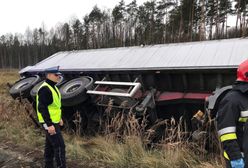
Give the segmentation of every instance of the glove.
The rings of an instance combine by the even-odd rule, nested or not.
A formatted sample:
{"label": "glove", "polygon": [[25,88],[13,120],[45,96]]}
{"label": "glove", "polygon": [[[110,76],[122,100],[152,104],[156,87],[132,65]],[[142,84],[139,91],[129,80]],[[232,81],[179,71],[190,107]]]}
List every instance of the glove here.
{"label": "glove", "polygon": [[233,160],[231,162],[231,167],[234,168],[244,168],[244,161],[241,157],[241,159]]}

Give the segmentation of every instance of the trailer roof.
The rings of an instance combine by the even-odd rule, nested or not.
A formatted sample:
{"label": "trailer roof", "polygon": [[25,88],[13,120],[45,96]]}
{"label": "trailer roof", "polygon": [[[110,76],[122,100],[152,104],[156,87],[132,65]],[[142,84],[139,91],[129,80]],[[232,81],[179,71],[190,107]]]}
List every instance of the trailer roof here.
{"label": "trailer roof", "polygon": [[83,50],[59,52],[36,64],[36,65],[27,67],[21,70],[20,73],[27,72],[31,72],[44,71],[44,69],[54,66],[60,66],[61,71],[114,71],[137,70],[162,70],[185,69],[211,69],[236,68],[243,61],[248,58],[248,38],[219,40],[196,42],[177,43],[169,44],[156,45],[129,47]]}

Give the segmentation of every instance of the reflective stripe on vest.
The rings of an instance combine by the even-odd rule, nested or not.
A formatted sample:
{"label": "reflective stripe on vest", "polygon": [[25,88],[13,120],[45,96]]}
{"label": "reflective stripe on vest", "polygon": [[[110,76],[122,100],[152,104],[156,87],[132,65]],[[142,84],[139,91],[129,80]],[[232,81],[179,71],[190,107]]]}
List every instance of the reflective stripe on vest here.
{"label": "reflective stripe on vest", "polygon": [[[55,85],[55,89],[48,84],[48,83],[45,82],[40,86],[39,91],[42,87],[46,86],[48,87],[52,94],[53,102],[48,106],[48,110],[50,115],[50,117],[53,123],[59,123],[61,119],[61,95],[57,87]],[[41,114],[38,109],[39,99],[38,93],[36,96],[36,106],[38,119],[40,123],[44,123],[44,120]],[[55,90],[56,88],[56,92]]]}
{"label": "reflective stripe on vest", "polygon": [[[223,154],[226,159],[229,160],[230,160],[230,159],[227,153],[226,152],[225,150],[224,153],[225,154]],[[244,157],[244,153],[242,151],[241,153],[242,157]]]}
{"label": "reflective stripe on vest", "polygon": [[224,152],[224,156],[227,160],[231,160],[230,159],[227,153],[226,152],[225,150]]}
{"label": "reflective stripe on vest", "polygon": [[248,118],[246,117],[240,117],[239,120],[239,122],[244,123],[246,122]]}
{"label": "reflective stripe on vest", "polygon": [[248,111],[247,110],[245,111],[241,111],[240,116],[243,117],[248,117]]}
{"label": "reflective stripe on vest", "polygon": [[224,128],[218,131],[218,135],[221,136],[228,133],[236,133],[236,127],[228,127]]}
{"label": "reflective stripe on vest", "polygon": [[225,134],[221,136],[220,137],[220,141],[222,142],[230,140],[236,140],[237,138],[236,133],[228,133],[230,134]]}

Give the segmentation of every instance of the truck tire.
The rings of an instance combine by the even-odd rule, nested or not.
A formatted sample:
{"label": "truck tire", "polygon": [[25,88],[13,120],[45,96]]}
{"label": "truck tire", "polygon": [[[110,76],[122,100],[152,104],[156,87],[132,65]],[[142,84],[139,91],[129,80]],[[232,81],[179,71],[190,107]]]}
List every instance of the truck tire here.
{"label": "truck tire", "polygon": [[38,90],[45,80],[43,80],[41,81],[34,86],[31,90],[30,93],[31,97],[35,100],[36,95],[38,91]]}
{"label": "truck tire", "polygon": [[24,98],[29,98],[30,96],[30,90],[40,81],[40,77],[37,75],[35,76],[33,76],[22,79],[18,81],[10,88],[9,92],[10,94],[13,98],[14,99],[19,98],[17,97]]}
{"label": "truck tire", "polygon": [[85,77],[87,76],[83,77],[82,77],[71,80],[67,82],[60,87],[60,91],[62,99],[62,105],[65,106],[74,106],[79,104],[85,101],[88,97],[87,93],[86,93],[89,88],[90,90],[93,86],[93,79],[90,77]]}
{"label": "truck tire", "polygon": [[[41,80],[43,81],[37,83],[31,90],[30,93],[31,97],[35,100],[36,94],[37,94],[40,87],[43,83],[44,81],[45,83],[45,80]],[[62,86],[60,85],[62,85],[67,81],[62,77],[61,79],[56,85],[58,88]]]}

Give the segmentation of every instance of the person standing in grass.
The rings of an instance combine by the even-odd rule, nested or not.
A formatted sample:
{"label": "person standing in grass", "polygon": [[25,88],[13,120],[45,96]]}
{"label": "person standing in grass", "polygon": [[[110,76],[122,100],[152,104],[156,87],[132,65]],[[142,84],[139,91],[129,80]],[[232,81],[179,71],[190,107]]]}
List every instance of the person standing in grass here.
{"label": "person standing in grass", "polygon": [[248,60],[247,60],[240,64],[237,70],[237,78],[235,83],[233,86],[232,90],[228,92],[220,102],[218,107],[217,118],[217,124],[219,137],[223,147],[224,152],[224,156],[226,160],[226,168],[248,168]]}
{"label": "person standing in grass", "polygon": [[39,89],[36,98],[36,107],[38,119],[41,124],[45,130],[46,134],[45,147],[44,152],[45,164],[45,168],[54,168],[53,162],[55,157],[57,168],[66,168],[65,147],[64,141],[61,133],[60,126],[63,126],[63,121],[61,117],[61,95],[59,89],[55,86],[59,81],[61,73],[59,71],[59,67],[53,67],[45,70],[46,74],[46,79]]}

